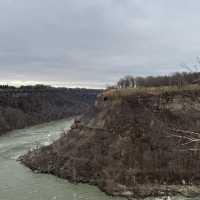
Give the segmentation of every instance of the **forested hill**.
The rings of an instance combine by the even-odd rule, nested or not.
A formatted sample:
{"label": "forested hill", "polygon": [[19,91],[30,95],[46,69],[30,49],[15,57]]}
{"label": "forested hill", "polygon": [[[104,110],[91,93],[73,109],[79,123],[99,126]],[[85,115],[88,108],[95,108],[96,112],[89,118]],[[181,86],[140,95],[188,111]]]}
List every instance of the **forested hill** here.
{"label": "forested hill", "polygon": [[1,134],[13,129],[21,128],[32,125],[72,116],[81,114],[87,110],[89,106],[93,105],[95,101],[96,97],[100,90],[86,89],[81,89],[55,88],[47,86],[38,85],[36,86],[25,86],[18,88],[7,86],[0,86],[0,132]]}

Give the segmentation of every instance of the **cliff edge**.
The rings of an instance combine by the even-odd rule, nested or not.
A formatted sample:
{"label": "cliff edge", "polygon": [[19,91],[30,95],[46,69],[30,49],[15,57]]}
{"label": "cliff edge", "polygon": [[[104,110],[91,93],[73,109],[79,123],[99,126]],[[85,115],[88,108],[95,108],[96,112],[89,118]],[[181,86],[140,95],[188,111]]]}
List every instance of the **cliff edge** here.
{"label": "cliff edge", "polygon": [[97,100],[96,105],[77,122],[77,120],[67,134],[63,134],[60,139],[56,141],[52,144],[29,152],[20,158],[21,162],[33,170],[43,173],[50,173],[77,183],[82,182],[96,185],[102,190],[109,194],[124,196],[129,198],[135,197],[159,196],[181,194],[187,196],[194,196],[200,194],[200,159],[200,89],[193,90],[151,91],[148,92],[138,91],[130,93],[126,91],[107,91],[100,95]]}

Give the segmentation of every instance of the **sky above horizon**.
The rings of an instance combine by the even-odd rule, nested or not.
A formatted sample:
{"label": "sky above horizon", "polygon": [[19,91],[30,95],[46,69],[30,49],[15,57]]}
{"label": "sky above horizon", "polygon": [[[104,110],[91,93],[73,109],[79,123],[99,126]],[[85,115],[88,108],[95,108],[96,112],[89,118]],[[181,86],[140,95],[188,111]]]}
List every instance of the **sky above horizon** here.
{"label": "sky above horizon", "polygon": [[141,76],[151,75],[168,74],[182,70],[181,63],[192,65],[196,57],[200,55],[200,11],[200,1],[196,0],[94,0],[14,0],[0,0],[0,83],[6,83],[15,85],[40,83],[49,84],[56,86],[83,87],[101,88],[114,83],[120,78],[126,75]]}

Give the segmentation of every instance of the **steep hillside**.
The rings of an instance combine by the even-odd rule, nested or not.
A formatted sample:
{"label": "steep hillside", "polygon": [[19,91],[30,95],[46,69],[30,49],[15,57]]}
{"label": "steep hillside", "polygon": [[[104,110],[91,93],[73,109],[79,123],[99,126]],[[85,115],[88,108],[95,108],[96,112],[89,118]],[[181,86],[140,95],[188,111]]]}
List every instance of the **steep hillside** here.
{"label": "steep hillside", "polygon": [[89,106],[94,104],[98,90],[76,89],[52,88],[32,88],[27,87],[16,89],[18,88],[1,89],[0,92],[0,135],[12,129],[21,128],[32,125],[49,121],[63,118],[81,114],[87,110]]}
{"label": "steep hillside", "polygon": [[73,182],[83,182],[97,185],[104,191],[109,194],[130,197],[143,197],[150,196],[182,194],[188,196],[192,196],[200,194],[200,188],[196,186],[200,185],[200,94],[200,89],[190,90],[152,91],[148,92],[138,91],[131,93],[127,93],[127,91],[109,91],[99,96],[95,108],[86,113],[79,122],[76,122],[70,131],[52,144],[29,152],[20,159],[24,164],[34,170],[44,173],[50,173],[69,180]]}

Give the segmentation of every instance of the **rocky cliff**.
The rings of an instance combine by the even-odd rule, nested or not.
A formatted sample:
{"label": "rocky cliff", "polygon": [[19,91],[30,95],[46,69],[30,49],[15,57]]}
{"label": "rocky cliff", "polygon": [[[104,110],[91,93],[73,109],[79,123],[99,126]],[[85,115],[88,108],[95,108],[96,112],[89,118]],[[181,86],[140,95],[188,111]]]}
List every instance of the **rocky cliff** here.
{"label": "rocky cliff", "polygon": [[19,88],[8,88],[0,90],[0,135],[10,130],[24,127],[49,121],[63,118],[81,114],[87,110],[90,106],[94,104],[96,97],[100,90],[73,89],[45,87],[40,88],[34,87],[23,87]]}
{"label": "rocky cliff", "polygon": [[33,151],[29,152],[20,159],[25,165],[38,172],[54,174],[73,182],[83,182],[97,185],[105,192],[112,195],[120,195],[128,197],[143,197],[155,195],[167,195],[182,194],[188,196],[192,196],[200,194],[200,190],[198,186],[200,183],[200,98],[200,90],[178,90],[176,91],[154,92],[139,92],[123,95],[116,91],[112,92],[108,91],[98,97],[95,108],[86,113],[78,123],[76,122],[70,131],[52,144]]}

